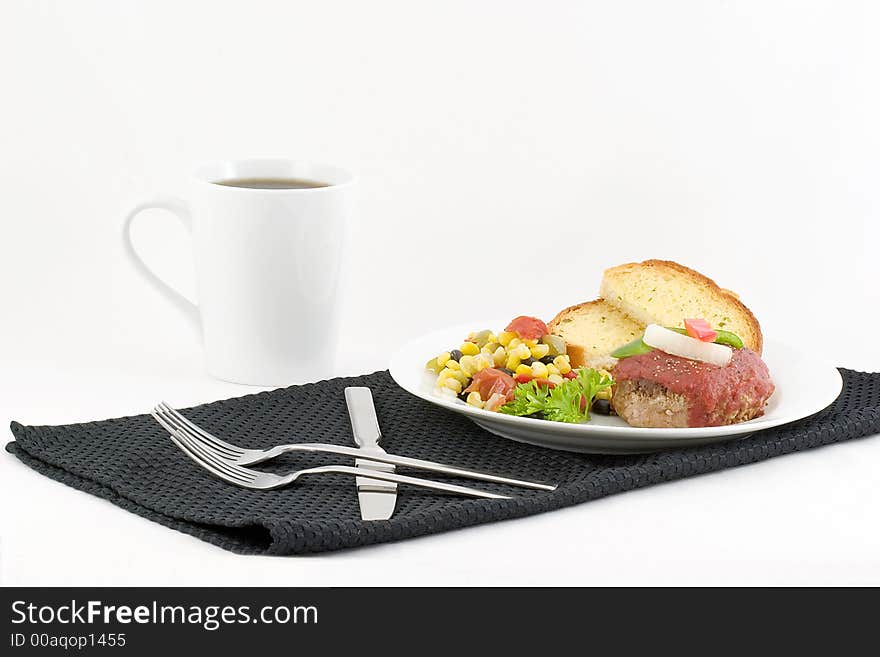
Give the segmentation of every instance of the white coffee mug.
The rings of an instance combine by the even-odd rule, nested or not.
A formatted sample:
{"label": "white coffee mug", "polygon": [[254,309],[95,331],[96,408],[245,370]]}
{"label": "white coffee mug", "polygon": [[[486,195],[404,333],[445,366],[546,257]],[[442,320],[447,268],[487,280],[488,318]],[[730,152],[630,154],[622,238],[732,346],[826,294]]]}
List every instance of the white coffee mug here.
{"label": "white coffee mug", "polygon": [[[328,376],[336,351],[337,290],[346,225],[351,215],[353,176],[340,168],[315,163],[273,159],[210,162],[195,170],[187,200],[165,197],[138,204],[127,216],[124,225],[124,247],[135,267],[201,330],[209,373],[223,380],[254,385],[281,386]],[[161,208],[174,213],[191,233],[195,262],[198,301],[195,305],[155,275],[135,251],[131,238],[131,223],[142,210]],[[245,179],[297,179],[324,183],[323,187],[287,189],[250,188],[222,185],[218,182]]]}

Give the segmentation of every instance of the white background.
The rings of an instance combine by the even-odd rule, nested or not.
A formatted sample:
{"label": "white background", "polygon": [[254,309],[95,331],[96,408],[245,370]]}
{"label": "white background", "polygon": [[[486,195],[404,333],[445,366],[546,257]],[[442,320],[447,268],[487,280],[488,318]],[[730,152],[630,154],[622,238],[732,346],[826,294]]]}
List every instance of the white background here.
{"label": "white background", "polygon": [[[5,0],[0,9],[0,302],[0,420],[41,424],[64,423],[143,412],[162,397],[181,405],[250,393],[253,389],[211,380],[204,374],[196,335],[123,260],[119,224],[128,205],[157,192],[183,193],[185,175],[198,160],[282,155],[333,162],[360,173],[360,219],[354,228],[340,362],[328,375],[381,369],[399,342],[439,326],[506,314],[543,313],[594,297],[604,267],[651,256],[679,260],[739,292],[771,338],[789,340],[842,366],[880,371],[878,275],[880,140],[878,5],[870,2],[697,1],[655,2],[237,2]],[[394,544],[308,558],[240,558],[36,475],[8,454],[0,454],[0,582],[7,584],[289,584],[880,584],[880,440],[868,439],[695,479],[654,487],[546,515]],[[143,216],[135,232],[146,258],[181,290],[193,291],[188,239],[173,219],[158,212]]]}

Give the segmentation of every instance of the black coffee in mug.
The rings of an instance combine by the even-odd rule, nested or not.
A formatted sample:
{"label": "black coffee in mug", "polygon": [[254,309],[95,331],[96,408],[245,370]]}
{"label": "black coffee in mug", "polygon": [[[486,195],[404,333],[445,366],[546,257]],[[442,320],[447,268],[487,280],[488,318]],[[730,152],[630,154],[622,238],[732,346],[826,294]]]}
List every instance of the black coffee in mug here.
{"label": "black coffee in mug", "polygon": [[298,189],[321,188],[330,186],[330,184],[312,180],[296,178],[234,178],[225,180],[215,181],[215,184],[225,186],[255,189]]}

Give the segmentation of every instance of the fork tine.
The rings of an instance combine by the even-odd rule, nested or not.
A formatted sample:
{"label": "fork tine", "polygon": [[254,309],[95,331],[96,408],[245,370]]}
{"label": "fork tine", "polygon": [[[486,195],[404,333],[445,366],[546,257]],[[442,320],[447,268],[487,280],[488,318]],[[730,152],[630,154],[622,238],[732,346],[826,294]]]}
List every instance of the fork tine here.
{"label": "fork tine", "polygon": [[178,436],[184,436],[189,443],[201,446],[204,450],[224,459],[224,461],[228,461],[228,456],[225,452],[221,452],[211,444],[206,442],[199,434],[197,434],[184,423],[179,420],[174,416],[167,413],[157,406],[153,412],[160,417],[177,432]]}
{"label": "fork tine", "polygon": [[176,433],[177,438],[182,442],[203,461],[209,464],[216,469],[225,472],[228,476],[245,483],[251,483],[256,479],[256,475],[250,471],[246,470],[227,461],[200,443],[192,441],[185,432],[178,430]]}
{"label": "fork tine", "polygon": [[162,401],[157,407],[166,415],[176,420],[176,424],[185,426],[189,429],[191,433],[195,434],[204,442],[206,442],[216,450],[228,455],[233,458],[237,458],[241,456],[245,453],[243,449],[239,447],[226,442],[206,431],[188,419],[179,412],[173,408],[166,402]]}
{"label": "fork tine", "polygon": [[162,401],[158,406],[166,415],[176,420],[176,424],[188,427],[192,433],[196,434],[202,439],[216,449],[233,457],[238,457],[244,454],[244,449],[224,441],[207,431],[184,416],[166,402]]}
{"label": "fork tine", "polygon": [[198,454],[201,458],[215,467],[226,472],[230,475],[248,483],[253,482],[257,476],[253,473],[227,461],[200,443],[192,441],[185,432],[178,431],[177,435],[180,440],[188,445],[190,449]]}
{"label": "fork tine", "polygon": [[231,484],[239,485],[238,480],[232,478],[226,474],[218,470],[206,463],[194,453],[183,443],[179,440],[175,434],[175,430],[165,424],[157,418],[156,418],[169,432],[169,437],[180,450],[192,461],[198,466],[206,470],[215,476]]}
{"label": "fork tine", "polygon": [[251,472],[222,460],[208,450],[188,439],[187,435],[169,423],[154,411],[153,416],[169,433],[171,438],[180,449],[196,463],[216,476],[234,484],[240,485],[253,483],[255,476]]}

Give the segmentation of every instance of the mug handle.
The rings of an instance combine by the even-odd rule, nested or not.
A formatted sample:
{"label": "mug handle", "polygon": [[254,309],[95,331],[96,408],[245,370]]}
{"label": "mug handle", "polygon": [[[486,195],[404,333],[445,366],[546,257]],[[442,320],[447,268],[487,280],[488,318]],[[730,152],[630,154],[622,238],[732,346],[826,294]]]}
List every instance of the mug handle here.
{"label": "mug handle", "polygon": [[173,197],[160,197],[138,204],[127,214],[123,226],[123,245],[126,253],[135,268],[186,317],[188,321],[196,332],[201,336],[201,326],[199,315],[198,306],[192,302],[157,276],[146,264],[134,248],[131,236],[131,227],[135,218],[144,210],[153,209],[160,209],[168,211],[178,218],[191,235],[192,230],[190,210],[183,200]]}

